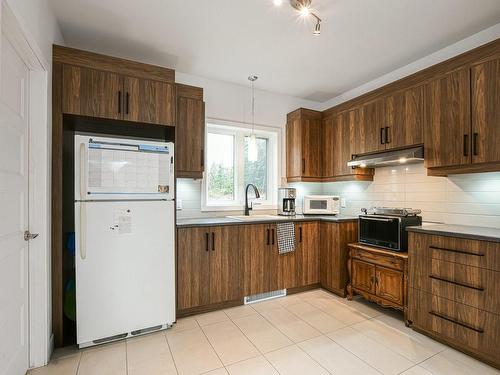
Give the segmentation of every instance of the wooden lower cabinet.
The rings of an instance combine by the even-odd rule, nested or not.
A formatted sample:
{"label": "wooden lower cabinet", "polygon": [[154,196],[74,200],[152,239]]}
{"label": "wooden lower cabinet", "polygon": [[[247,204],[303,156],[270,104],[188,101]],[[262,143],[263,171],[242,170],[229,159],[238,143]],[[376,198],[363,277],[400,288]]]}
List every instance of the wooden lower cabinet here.
{"label": "wooden lower cabinet", "polygon": [[360,289],[369,293],[375,294],[375,265],[354,259],[353,258],[351,265],[351,285],[355,286],[358,289]]}
{"label": "wooden lower cabinet", "polygon": [[391,307],[405,312],[405,318],[407,311],[407,280],[408,254],[387,250],[372,247],[354,243],[356,244],[349,244],[349,254],[348,265],[350,276],[349,284],[347,288],[348,292],[348,298],[352,299],[354,293],[358,293],[370,301],[375,302],[385,307]]}
{"label": "wooden lower cabinet", "polygon": [[320,224],[320,243],[319,258],[320,282],[322,287],[341,296],[345,297],[348,280],[348,271],[347,267],[348,251],[347,244],[357,241],[358,234],[358,225],[357,221],[341,222],[326,222],[322,221]]}
{"label": "wooden lower cabinet", "polygon": [[447,344],[500,368],[500,301],[500,243],[409,232],[409,305],[408,318],[413,328]]}
{"label": "wooden lower cabinet", "polygon": [[240,248],[243,254],[244,264],[244,272],[243,276],[244,282],[244,295],[248,296],[276,290],[283,288],[280,267],[280,260],[277,247],[276,234],[276,229],[274,224],[252,224],[250,225],[239,225],[239,234]]}
{"label": "wooden lower cabinet", "polygon": [[242,282],[241,278],[243,261],[239,244],[239,231],[237,226],[218,226],[216,227],[206,227],[178,228],[177,233],[177,310],[181,311],[219,303],[238,300],[242,298]]}
{"label": "wooden lower cabinet", "polygon": [[301,287],[316,284],[318,284],[320,280],[319,273],[319,257],[320,235],[320,222],[302,222],[295,224],[295,228],[297,243],[297,247],[295,253],[297,268],[297,284],[294,286]]}

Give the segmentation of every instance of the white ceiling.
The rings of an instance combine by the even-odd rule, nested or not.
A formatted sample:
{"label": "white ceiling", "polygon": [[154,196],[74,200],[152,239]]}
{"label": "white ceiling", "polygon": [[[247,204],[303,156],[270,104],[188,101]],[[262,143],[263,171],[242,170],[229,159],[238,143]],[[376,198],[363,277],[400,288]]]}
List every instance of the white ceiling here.
{"label": "white ceiling", "polygon": [[218,80],[247,85],[247,77],[251,72],[259,75],[258,88],[321,102],[336,96],[500,22],[500,0],[313,0],[313,6],[323,20],[321,37],[313,37],[314,21],[300,18],[285,0],[283,6],[277,8],[268,0],[51,0],[67,45],[174,68],[179,71]]}

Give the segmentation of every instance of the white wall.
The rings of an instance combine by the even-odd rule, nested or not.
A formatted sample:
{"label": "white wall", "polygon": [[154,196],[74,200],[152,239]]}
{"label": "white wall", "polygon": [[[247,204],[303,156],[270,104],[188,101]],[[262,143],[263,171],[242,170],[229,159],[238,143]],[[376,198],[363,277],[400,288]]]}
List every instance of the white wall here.
{"label": "white wall", "polygon": [[52,57],[52,43],[64,44],[63,38],[54,14],[48,0],[5,0],[18,19],[22,27],[36,43],[44,57],[47,63],[51,63]]}
{"label": "white wall", "polygon": [[[176,82],[183,83],[204,88],[204,97],[206,104],[206,119],[216,119],[240,123],[251,123],[251,92],[250,85],[246,86],[207,79],[183,73],[176,72]],[[300,107],[312,109],[318,109],[319,103],[288,96],[272,93],[267,91],[259,90],[257,80],[255,92],[255,123],[258,125],[284,129],[286,122],[286,114]],[[241,214],[243,212],[229,212],[225,211],[213,212],[201,212],[201,180],[178,179],[177,194],[177,199],[182,201],[183,209],[178,212],[178,217],[182,218],[219,215]],[[285,167],[285,150],[283,146],[279,159],[280,167],[279,179],[284,175]],[[284,137],[284,130],[281,137]]]}

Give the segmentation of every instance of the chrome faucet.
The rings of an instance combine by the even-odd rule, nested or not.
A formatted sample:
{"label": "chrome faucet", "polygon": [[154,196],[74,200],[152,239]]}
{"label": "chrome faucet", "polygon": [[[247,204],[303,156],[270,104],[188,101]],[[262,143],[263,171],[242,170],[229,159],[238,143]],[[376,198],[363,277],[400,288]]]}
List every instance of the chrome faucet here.
{"label": "chrome faucet", "polygon": [[254,184],[249,184],[246,186],[245,197],[245,211],[244,215],[247,216],[249,216],[250,210],[254,209],[253,208],[253,204],[249,208],[248,203],[248,193],[249,187],[252,187],[254,191],[255,195],[255,198],[260,198],[260,194],[257,188]]}

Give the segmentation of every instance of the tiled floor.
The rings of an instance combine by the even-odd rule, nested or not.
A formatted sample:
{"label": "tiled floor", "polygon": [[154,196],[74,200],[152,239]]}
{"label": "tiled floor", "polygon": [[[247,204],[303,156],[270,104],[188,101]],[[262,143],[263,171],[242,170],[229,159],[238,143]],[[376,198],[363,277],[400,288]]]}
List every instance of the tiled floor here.
{"label": "tiled floor", "polygon": [[397,375],[500,375],[499,371],[405,327],[399,314],[361,300],[347,301],[320,289],[278,299],[182,319],[170,330],[116,343],[79,351],[64,349],[56,352],[50,364],[46,367],[30,371],[29,375],[147,375],[202,374],[219,375],[276,374]]}

